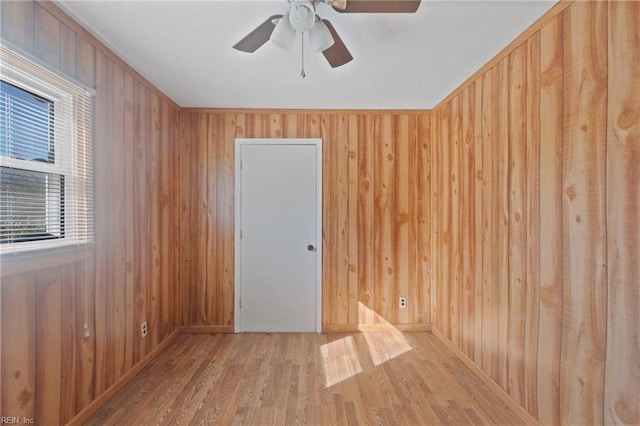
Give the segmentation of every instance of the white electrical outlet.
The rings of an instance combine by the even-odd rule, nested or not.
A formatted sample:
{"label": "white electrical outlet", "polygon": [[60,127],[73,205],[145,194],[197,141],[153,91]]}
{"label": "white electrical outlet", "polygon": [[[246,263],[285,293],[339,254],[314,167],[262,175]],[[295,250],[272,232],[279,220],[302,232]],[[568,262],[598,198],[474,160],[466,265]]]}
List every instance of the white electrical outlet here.
{"label": "white electrical outlet", "polygon": [[145,320],[141,325],[141,335],[142,337],[146,337],[148,333],[148,328],[147,323]]}
{"label": "white electrical outlet", "polygon": [[405,296],[401,296],[399,299],[399,307],[402,309],[406,309],[407,307],[407,297]]}

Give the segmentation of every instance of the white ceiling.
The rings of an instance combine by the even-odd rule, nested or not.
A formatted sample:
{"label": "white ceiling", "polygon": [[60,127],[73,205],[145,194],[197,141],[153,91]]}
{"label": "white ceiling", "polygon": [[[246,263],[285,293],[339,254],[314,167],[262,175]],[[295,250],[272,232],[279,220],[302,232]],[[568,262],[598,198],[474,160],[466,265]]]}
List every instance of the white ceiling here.
{"label": "white ceiling", "polygon": [[513,1],[447,1],[423,0],[416,14],[341,14],[324,4],[318,6],[317,13],[332,23],[355,59],[349,63],[336,69],[331,69],[322,54],[305,51],[306,78],[300,79],[301,44],[299,35],[291,51],[284,51],[269,42],[252,54],[237,51],[231,47],[271,15],[286,12],[286,0],[152,1],[55,0],[57,4],[156,86],[182,107],[354,109],[425,109],[433,107],[554,5],[556,1],[529,0]]}

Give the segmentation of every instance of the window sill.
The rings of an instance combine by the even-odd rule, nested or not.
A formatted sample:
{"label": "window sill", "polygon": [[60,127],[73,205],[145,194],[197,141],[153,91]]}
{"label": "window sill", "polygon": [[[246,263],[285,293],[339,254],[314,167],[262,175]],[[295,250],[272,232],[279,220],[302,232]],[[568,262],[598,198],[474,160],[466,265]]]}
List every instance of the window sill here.
{"label": "window sill", "polygon": [[95,243],[86,243],[88,244],[73,245],[62,247],[61,246],[29,251],[10,253],[4,253],[0,254],[0,277],[4,277],[24,273],[40,270],[73,263],[93,258]]}

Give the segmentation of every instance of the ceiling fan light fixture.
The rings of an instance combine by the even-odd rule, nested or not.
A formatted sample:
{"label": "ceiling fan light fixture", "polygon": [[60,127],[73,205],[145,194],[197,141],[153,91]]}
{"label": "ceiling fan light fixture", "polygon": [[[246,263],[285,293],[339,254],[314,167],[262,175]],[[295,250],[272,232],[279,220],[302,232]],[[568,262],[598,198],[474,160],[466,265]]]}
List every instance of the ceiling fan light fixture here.
{"label": "ceiling fan light fixture", "polygon": [[274,44],[280,48],[288,51],[292,48],[295,38],[296,34],[296,30],[292,26],[289,21],[285,18],[280,18],[277,23],[270,37],[270,39]]}
{"label": "ceiling fan light fixture", "polygon": [[334,40],[327,26],[319,19],[311,28],[309,31],[309,37],[312,49],[317,52],[321,52],[329,48],[334,44]]}
{"label": "ceiling fan light fixture", "polygon": [[290,25],[297,31],[302,32],[306,32],[313,27],[315,20],[315,9],[313,5],[310,1],[303,0],[301,1],[293,1],[289,14]]}
{"label": "ceiling fan light fixture", "polygon": [[341,10],[345,10],[347,6],[347,0],[333,0],[331,3],[332,6],[336,8]]}

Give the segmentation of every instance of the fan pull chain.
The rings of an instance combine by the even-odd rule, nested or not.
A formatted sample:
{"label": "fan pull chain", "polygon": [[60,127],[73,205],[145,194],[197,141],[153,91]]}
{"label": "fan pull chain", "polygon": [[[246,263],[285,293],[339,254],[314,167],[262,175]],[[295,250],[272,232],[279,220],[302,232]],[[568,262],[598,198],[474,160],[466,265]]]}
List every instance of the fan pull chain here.
{"label": "fan pull chain", "polygon": [[306,76],[306,74],[304,68],[304,33],[302,33],[302,38],[301,36],[302,45],[301,43],[302,48],[301,55],[301,75],[300,73],[301,78],[305,78]]}

